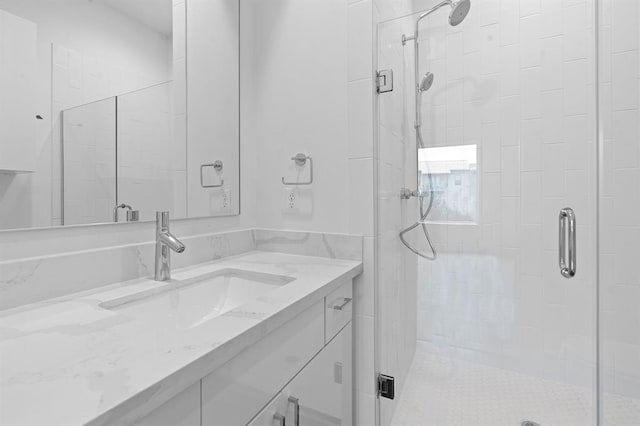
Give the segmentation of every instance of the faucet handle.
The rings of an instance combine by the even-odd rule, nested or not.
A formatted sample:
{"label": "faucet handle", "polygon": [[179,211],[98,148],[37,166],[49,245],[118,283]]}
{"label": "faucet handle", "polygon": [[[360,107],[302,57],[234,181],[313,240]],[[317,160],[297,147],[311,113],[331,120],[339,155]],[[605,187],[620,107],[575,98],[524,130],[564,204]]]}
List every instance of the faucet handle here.
{"label": "faucet handle", "polygon": [[170,214],[169,211],[156,211],[156,226],[162,229],[168,229],[169,225],[170,218]]}

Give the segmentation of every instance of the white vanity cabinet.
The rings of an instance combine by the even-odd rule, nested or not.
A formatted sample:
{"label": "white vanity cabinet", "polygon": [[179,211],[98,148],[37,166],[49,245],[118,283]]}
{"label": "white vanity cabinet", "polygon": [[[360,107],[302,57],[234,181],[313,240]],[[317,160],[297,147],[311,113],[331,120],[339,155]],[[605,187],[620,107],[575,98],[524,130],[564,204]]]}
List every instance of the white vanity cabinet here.
{"label": "white vanity cabinet", "polygon": [[[285,392],[291,398],[297,401],[299,409],[299,423],[295,421],[295,412],[290,424],[294,425],[317,426],[326,426],[333,425],[340,426],[351,425],[352,421],[352,325],[350,321],[327,345],[288,385]],[[295,408],[289,407],[289,416]]]}
{"label": "white vanity cabinet", "polygon": [[[351,325],[352,315],[351,304],[352,284],[350,280],[259,342],[253,345],[220,368],[202,379],[202,426],[235,425],[332,425],[350,425],[352,421],[352,334]],[[298,402],[300,422],[295,421],[296,398]]]}
{"label": "white vanity cabinet", "polygon": [[343,426],[352,424],[352,326],[349,322],[328,344],[271,402],[250,424],[250,426],[270,426],[274,425],[309,426]]}
{"label": "white vanity cabinet", "polygon": [[319,301],[299,315],[279,328],[263,339],[245,350],[222,366],[202,379],[202,424],[207,426],[220,425],[246,425],[303,367],[323,348],[324,320],[324,302]]}
{"label": "white vanity cabinet", "polygon": [[138,425],[220,426],[237,425],[268,426],[326,426],[335,425],[346,426],[352,424],[352,282],[348,281],[304,310],[294,318],[278,327],[261,340],[251,345],[190,387],[134,423]]}

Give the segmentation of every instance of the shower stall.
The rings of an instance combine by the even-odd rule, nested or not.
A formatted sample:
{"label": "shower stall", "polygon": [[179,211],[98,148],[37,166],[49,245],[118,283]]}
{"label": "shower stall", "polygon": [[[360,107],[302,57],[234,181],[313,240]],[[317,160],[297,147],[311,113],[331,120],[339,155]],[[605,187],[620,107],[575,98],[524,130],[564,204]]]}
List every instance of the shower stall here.
{"label": "shower stall", "polygon": [[636,0],[463,0],[459,2],[419,2],[432,8],[376,24],[375,71],[385,77],[376,100],[376,154],[377,158],[375,364],[382,390],[389,390],[391,377],[396,391],[391,400],[385,391],[377,400],[377,420],[379,425],[640,425],[640,273],[635,264],[640,260],[640,94],[640,3]]}

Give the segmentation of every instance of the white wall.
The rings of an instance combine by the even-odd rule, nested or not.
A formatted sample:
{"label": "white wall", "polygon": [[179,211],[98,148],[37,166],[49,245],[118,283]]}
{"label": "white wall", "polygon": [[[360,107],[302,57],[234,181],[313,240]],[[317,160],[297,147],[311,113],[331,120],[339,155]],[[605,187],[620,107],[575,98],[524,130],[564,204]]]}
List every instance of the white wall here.
{"label": "white wall", "polygon": [[3,142],[0,146],[0,171],[32,171],[35,165],[35,161],[33,149],[35,137],[35,116],[34,111],[35,103],[36,46],[37,32],[36,25],[30,21],[0,10],[0,97],[7,101],[0,103],[0,138]]}
{"label": "white wall", "polygon": [[[347,112],[347,95],[346,0],[314,1],[279,0],[267,2],[254,0],[242,2],[242,67],[245,78],[242,83],[242,95],[246,113],[242,120],[253,124],[243,135],[243,140],[252,140],[257,158],[257,196],[260,209],[256,224],[260,227],[316,231],[349,232],[349,188]],[[287,188],[280,182],[283,175],[287,180],[308,179],[309,167],[297,174],[290,158],[299,152],[311,156],[314,164],[314,184],[298,189],[297,202],[292,210],[289,206]]]}
{"label": "white wall", "polygon": [[[33,171],[35,167],[35,140],[36,122],[35,115],[36,47],[37,30],[35,23],[0,10],[0,100],[0,117],[0,138],[2,142],[0,146],[0,169],[4,170],[0,178],[0,216],[0,228],[18,227],[31,221],[31,215],[16,215],[15,211],[31,211],[32,197],[21,190],[24,184],[32,180],[32,173],[17,173],[13,171]],[[6,173],[6,169],[13,172]]]}

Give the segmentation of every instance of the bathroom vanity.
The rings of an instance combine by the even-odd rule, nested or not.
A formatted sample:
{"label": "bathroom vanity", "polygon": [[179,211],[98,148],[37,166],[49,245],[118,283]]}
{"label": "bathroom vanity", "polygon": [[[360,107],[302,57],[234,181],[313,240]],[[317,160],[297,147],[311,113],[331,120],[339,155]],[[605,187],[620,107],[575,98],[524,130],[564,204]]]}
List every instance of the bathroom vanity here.
{"label": "bathroom vanity", "polygon": [[171,281],[159,282],[146,278],[111,285],[3,311],[0,317],[0,357],[2,361],[0,424],[46,424],[243,425],[301,424],[308,425],[352,424],[352,279],[362,271],[361,261],[346,260],[258,251],[175,270]]}

